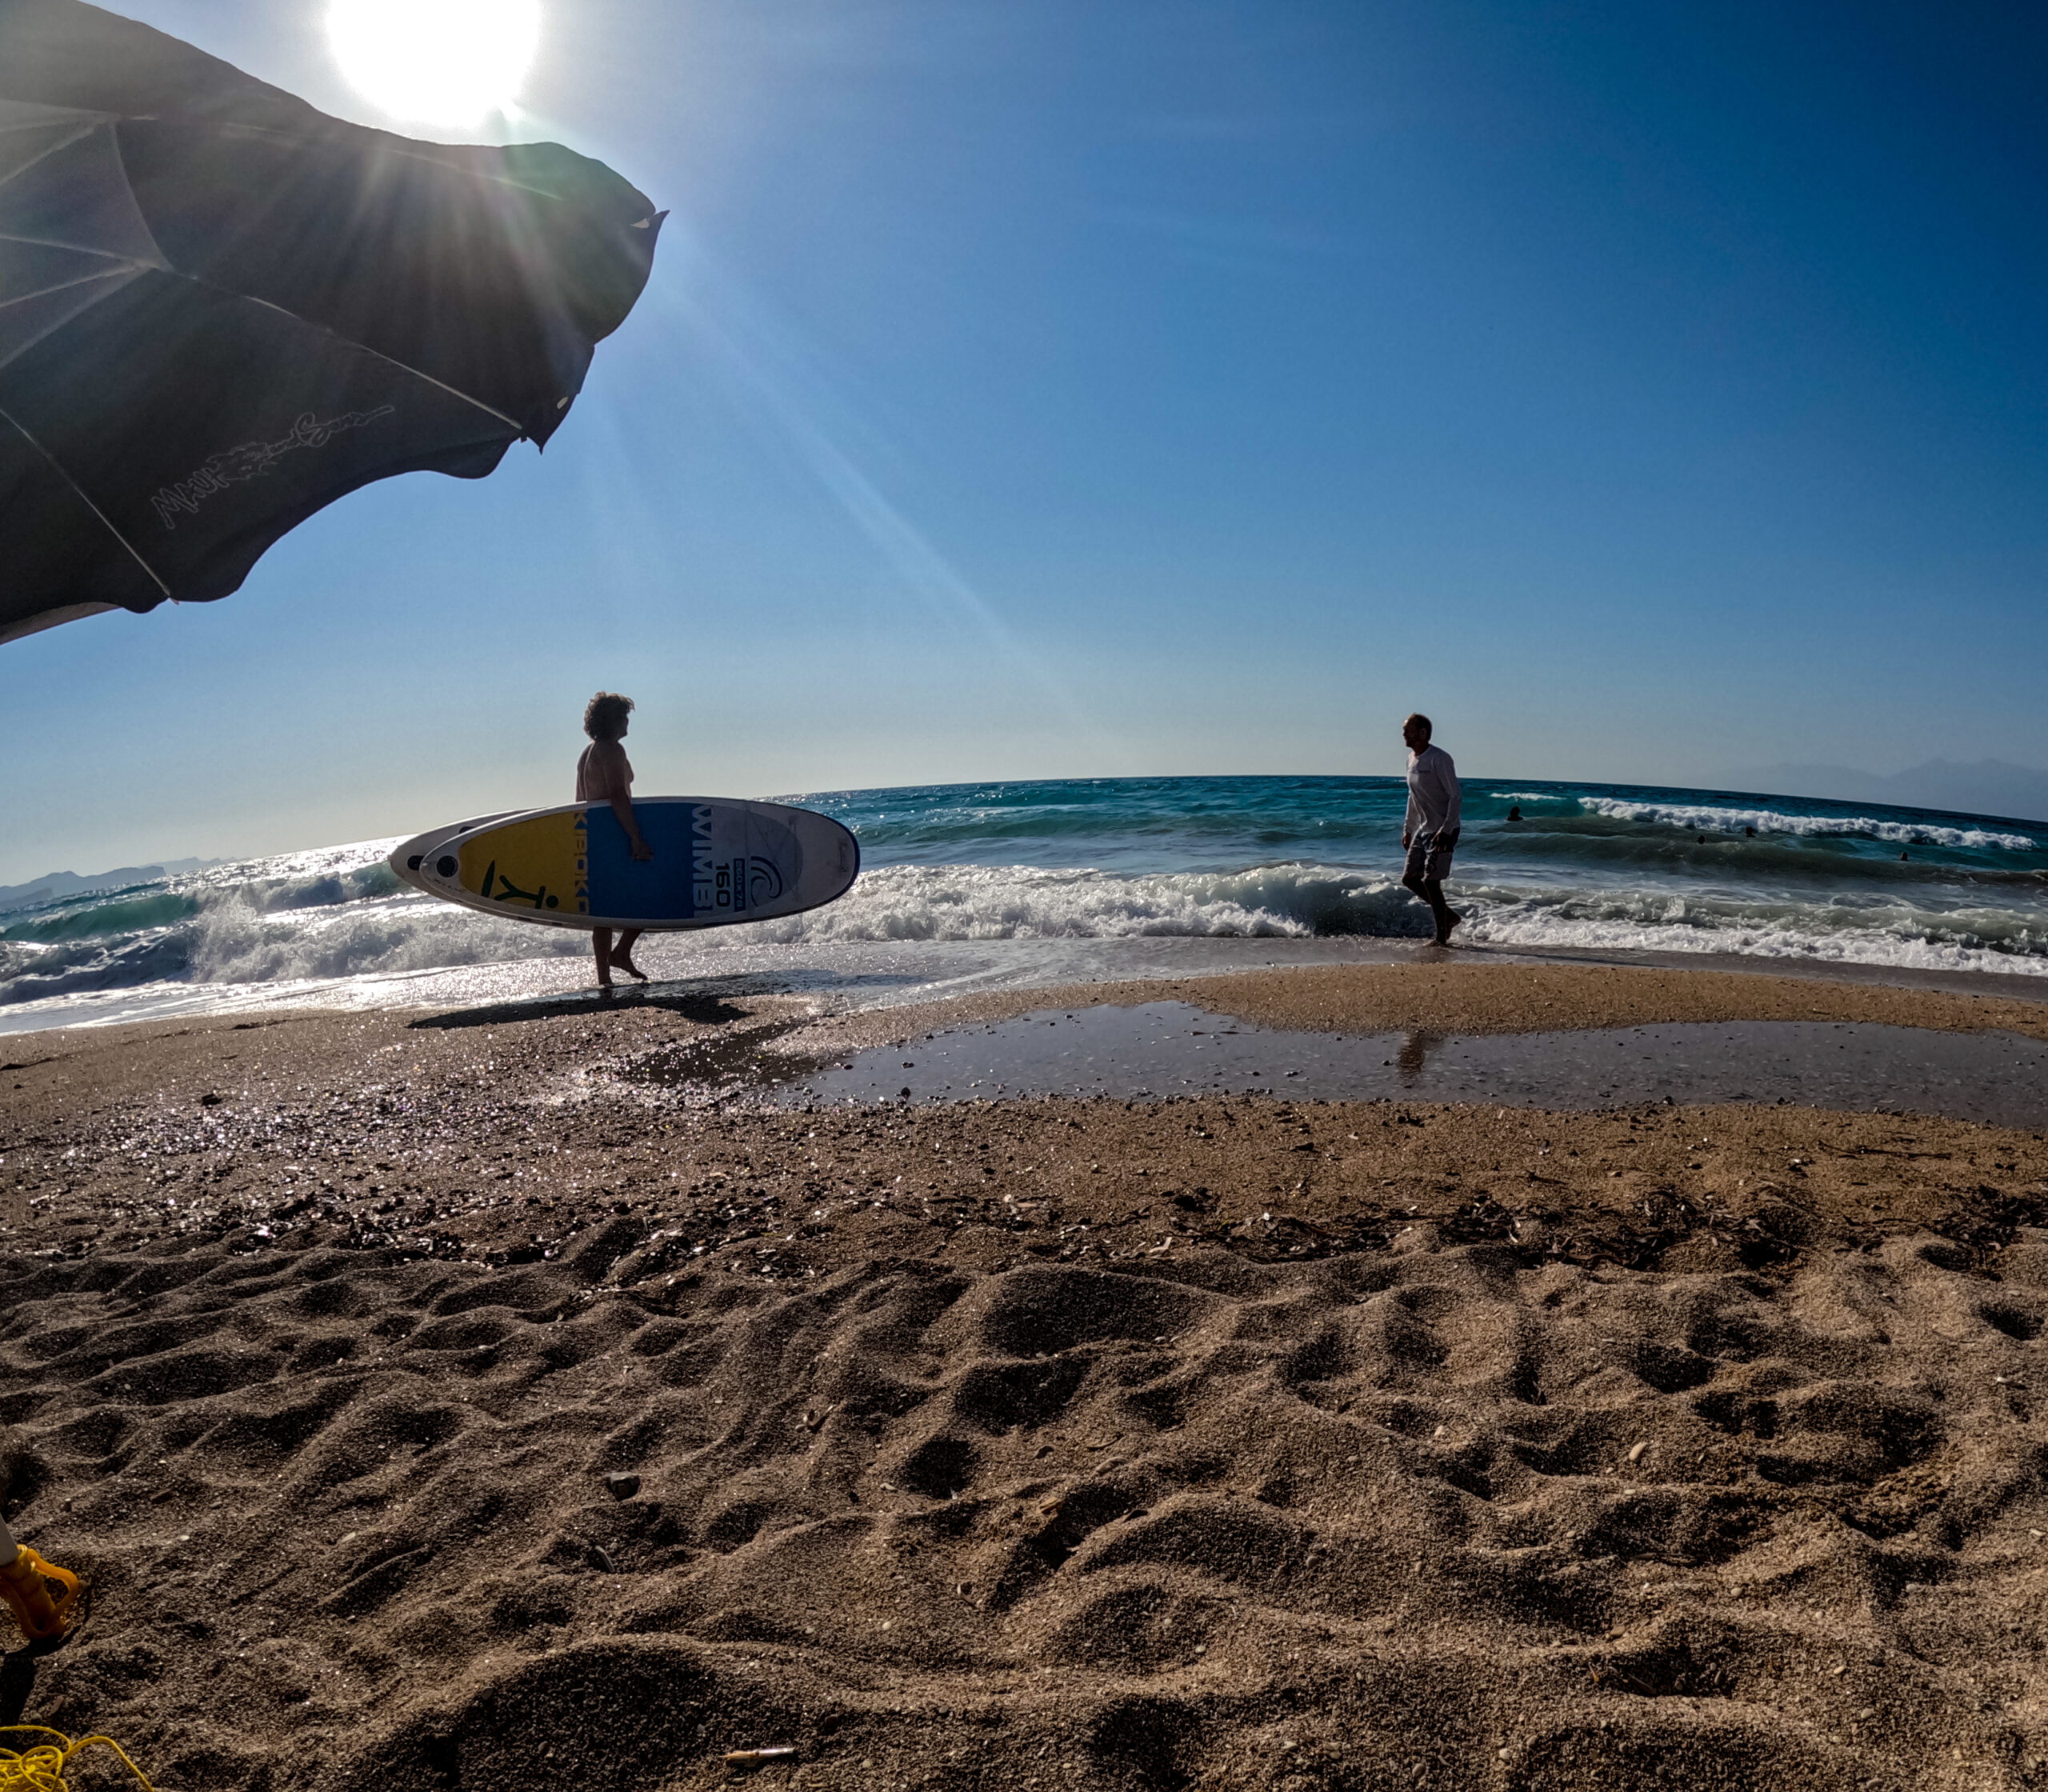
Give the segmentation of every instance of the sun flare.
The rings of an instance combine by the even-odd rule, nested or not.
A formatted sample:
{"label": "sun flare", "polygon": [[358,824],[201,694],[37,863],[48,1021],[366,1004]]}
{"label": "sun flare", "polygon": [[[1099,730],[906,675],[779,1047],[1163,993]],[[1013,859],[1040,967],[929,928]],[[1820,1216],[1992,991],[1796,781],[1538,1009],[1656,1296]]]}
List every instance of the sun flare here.
{"label": "sun flare", "polygon": [[331,50],[344,76],[364,98],[395,118],[452,127],[474,125],[516,100],[538,48],[542,0],[330,0],[326,26]]}

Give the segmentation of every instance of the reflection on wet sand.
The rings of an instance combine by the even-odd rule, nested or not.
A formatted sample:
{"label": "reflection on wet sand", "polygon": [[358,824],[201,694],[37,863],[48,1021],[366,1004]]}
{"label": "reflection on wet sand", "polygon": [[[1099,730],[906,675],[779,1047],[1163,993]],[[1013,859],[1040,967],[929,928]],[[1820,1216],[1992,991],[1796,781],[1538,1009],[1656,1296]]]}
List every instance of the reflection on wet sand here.
{"label": "reflection on wet sand", "polygon": [[898,1046],[876,1047],[822,1072],[790,1062],[778,1074],[763,1059],[754,1074],[778,1078],[779,1101],[794,1103],[983,1100],[1039,1094],[1144,1099],[1198,1093],[1263,1092],[1309,1100],[1418,1098],[1562,1109],[1598,1109],[1660,1102],[1790,1103],[1863,1112],[1900,1110],[2032,1129],[2048,1124],[2048,1042],[2002,1031],[1964,1034],[1863,1022],[1727,1021],[1502,1034],[1462,1034],[1424,1030],[1350,1035],[1262,1029],[1177,1001],[1039,1013],[926,1036],[910,1058]]}
{"label": "reflection on wet sand", "polygon": [[1440,1036],[1426,1030],[1410,1031],[1405,1037],[1396,1061],[1402,1083],[1406,1086],[1413,1086],[1419,1080],[1426,1067],[1429,1054],[1445,1042]]}

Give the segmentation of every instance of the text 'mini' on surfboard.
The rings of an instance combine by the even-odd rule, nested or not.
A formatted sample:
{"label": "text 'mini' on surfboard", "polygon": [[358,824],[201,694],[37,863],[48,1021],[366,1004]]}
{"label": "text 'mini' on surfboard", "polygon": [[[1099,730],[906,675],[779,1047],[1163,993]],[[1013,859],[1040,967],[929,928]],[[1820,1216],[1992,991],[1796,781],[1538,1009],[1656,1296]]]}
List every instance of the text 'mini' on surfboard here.
{"label": "text 'mini' on surfboard", "polygon": [[407,842],[393,857],[420,858],[409,878],[433,894],[496,915],[560,927],[685,930],[790,915],[822,906],[846,893],[858,874],[858,842],[848,829],[823,814],[776,803],[691,797],[634,798],[634,816],[654,858],[638,862],[608,804],[578,804],[430,832]]}

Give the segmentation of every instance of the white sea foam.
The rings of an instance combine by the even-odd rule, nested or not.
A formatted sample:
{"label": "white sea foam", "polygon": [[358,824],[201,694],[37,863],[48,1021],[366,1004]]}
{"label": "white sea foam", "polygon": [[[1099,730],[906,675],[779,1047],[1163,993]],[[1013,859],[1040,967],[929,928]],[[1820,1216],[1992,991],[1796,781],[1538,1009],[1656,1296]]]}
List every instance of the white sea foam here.
{"label": "white sea foam", "polygon": [[[822,947],[866,942],[1118,940],[1148,938],[1294,938],[1338,935],[1420,938],[1429,931],[1426,911],[1392,879],[1330,866],[1290,862],[1226,874],[1182,873],[1141,877],[1022,866],[893,866],[869,871],[840,901],[801,917],[718,930],[723,941]],[[1467,939],[1510,946],[1559,946],[1709,952],[2048,974],[2048,944],[2034,914],[1986,907],[1935,909],[1874,895],[1808,902],[1674,892],[1666,887],[1542,892],[1468,882],[1452,888],[1470,918]],[[244,983],[390,974],[577,954],[588,950],[581,932],[534,928],[409,894],[322,908],[280,908],[224,893],[191,926],[190,976],[198,982]]]}
{"label": "white sea foam", "polygon": [[327,909],[277,910],[235,896],[206,907],[194,926],[190,946],[190,976],[198,982],[247,983],[382,974],[589,953],[589,937],[578,930],[538,928],[410,894]]}
{"label": "white sea foam", "polygon": [[1873,817],[1786,814],[1770,810],[1644,802],[1582,795],[1576,800],[1586,810],[1619,820],[1646,822],[1695,831],[1708,830],[1725,833],[1752,826],[1759,834],[1775,833],[1805,836],[1861,836],[1905,845],[1921,844],[1966,850],[2037,850],[2040,844],[2034,837],[1974,828],[1886,821]]}
{"label": "white sea foam", "polygon": [[846,897],[810,914],[762,924],[762,936],[779,942],[1110,938],[1152,936],[1305,938],[1320,933],[1397,933],[1421,930],[1420,911],[1393,879],[1333,868],[1293,864],[1259,867],[1234,874],[1187,873],[1132,877],[1082,869],[968,866],[898,866],[866,873]]}
{"label": "white sea foam", "polygon": [[[732,944],[830,946],[860,942],[1126,940],[1166,937],[1270,939],[1339,936],[1420,937],[1428,931],[1427,913],[1388,876],[1293,862],[1226,873],[1183,872],[1142,876],[1024,866],[902,866],[870,870],[840,901],[802,917],[719,930]],[[0,944],[0,984],[14,1000],[166,982],[238,986],[412,974],[431,970],[577,956],[589,950],[585,934],[498,919],[374,882],[358,861],[298,865],[287,878],[214,883],[198,893],[198,911],[179,922],[111,938]],[[1469,914],[1467,939],[1514,947],[1574,946],[1810,957],[1858,962],[2048,974],[2048,931],[2038,906],[1940,906],[1926,893],[1856,892],[1814,901],[1649,886],[1546,889],[1465,880],[1453,882],[1453,897]]]}
{"label": "white sea foam", "polygon": [[1607,892],[1597,896],[1494,890],[1462,898],[1470,904],[1464,942],[1530,950],[1562,949],[1733,954],[1769,958],[1789,958],[1890,967],[2048,976],[2048,937],[2010,912],[1984,910],[1927,910],[1904,905],[1847,902],[1826,904],[1745,902],[1654,890]]}

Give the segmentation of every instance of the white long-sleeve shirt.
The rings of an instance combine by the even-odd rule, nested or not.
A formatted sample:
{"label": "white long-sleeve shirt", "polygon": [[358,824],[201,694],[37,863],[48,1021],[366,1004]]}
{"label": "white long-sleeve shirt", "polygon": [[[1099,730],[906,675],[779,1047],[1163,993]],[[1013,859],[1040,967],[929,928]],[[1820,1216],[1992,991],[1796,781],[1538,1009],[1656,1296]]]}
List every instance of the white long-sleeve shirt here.
{"label": "white long-sleeve shirt", "polygon": [[1411,839],[1422,833],[1437,835],[1458,831],[1461,825],[1462,790],[1451,756],[1432,744],[1410,755],[1407,778],[1409,794],[1403,832]]}

